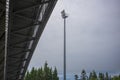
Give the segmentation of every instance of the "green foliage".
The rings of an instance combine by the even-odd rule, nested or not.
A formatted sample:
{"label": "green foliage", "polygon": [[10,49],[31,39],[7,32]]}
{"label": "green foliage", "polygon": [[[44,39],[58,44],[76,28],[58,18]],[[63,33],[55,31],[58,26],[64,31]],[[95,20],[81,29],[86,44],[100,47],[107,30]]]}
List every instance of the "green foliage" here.
{"label": "green foliage", "polygon": [[86,70],[85,72],[84,68],[81,73],[81,79],[83,80],[87,80]]}
{"label": "green foliage", "polygon": [[104,80],[104,74],[103,73],[99,73],[99,78],[100,80]]}
{"label": "green foliage", "polygon": [[25,76],[24,80],[59,80],[56,67],[55,68],[53,71],[52,68],[49,68],[47,62],[45,62],[44,67],[43,69],[42,67],[38,69],[35,69],[34,66],[30,72],[28,70]]}
{"label": "green foliage", "polygon": [[90,72],[89,79],[90,80],[92,77],[92,72]]}
{"label": "green foliage", "polygon": [[57,76],[57,71],[56,66],[53,72],[53,80],[59,80],[59,78]]}
{"label": "green foliage", "polygon": [[78,80],[78,75],[74,75],[75,79],[76,80]]}
{"label": "green foliage", "polygon": [[88,77],[87,78],[86,72],[87,71],[83,70],[82,69],[81,76],[80,78],[82,79],[78,79],[78,75],[73,76],[75,77],[75,80],[120,80],[120,74],[117,76],[115,76],[111,77],[108,73],[107,71],[104,75],[104,73],[99,73],[97,77],[97,75],[95,71],[94,70],[91,72],[90,73]]}
{"label": "green foliage", "polygon": [[97,75],[95,71],[93,70],[90,74],[89,80],[97,80]]}
{"label": "green foliage", "polygon": [[30,78],[29,71],[27,71],[26,75],[26,79],[24,80],[30,80]]}
{"label": "green foliage", "polygon": [[44,79],[43,78],[43,69],[41,68],[39,68],[37,73],[38,75],[37,74],[38,80]]}
{"label": "green foliage", "polygon": [[111,79],[114,80],[120,80],[120,75],[119,76],[115,76]]}
{"label": "green foliage", "polygon": [[107,71],[106,73],[105,80],[109,80],[109,77]]}

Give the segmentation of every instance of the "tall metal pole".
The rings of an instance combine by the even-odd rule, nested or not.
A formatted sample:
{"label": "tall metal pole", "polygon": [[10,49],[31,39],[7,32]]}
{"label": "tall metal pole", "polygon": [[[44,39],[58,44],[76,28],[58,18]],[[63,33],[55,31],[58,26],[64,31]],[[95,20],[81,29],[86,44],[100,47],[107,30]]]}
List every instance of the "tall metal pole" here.
{"label": "tall metal pole", "polygon": [[64,18],[64,80],[66,80],[66,18]]}
{"label": "tall metal pole", "polygon": [[65,11],[64,9],[61,13],[62,15],[63,20],[64,18],[64,62],[63,60],[64,64],[64,74],[63,77],[64,75],[64,80],[66,80],[66,18],[68,17],[65,12]]}

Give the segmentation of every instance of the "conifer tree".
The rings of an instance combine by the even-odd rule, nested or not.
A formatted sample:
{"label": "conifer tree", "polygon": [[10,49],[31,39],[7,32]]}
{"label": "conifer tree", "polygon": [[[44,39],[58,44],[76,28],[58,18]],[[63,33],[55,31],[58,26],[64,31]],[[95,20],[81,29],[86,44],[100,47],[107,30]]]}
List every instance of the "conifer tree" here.
{"label": "conifer tree", "polygon": [[26,75],[24,80],[30,80],[29,71],[27,71]]}
{"label": "conifer tree", "polygon": [[57,71],[56,66],[53,72],[53,80],[59,80],[59,79],[57,75]]}
{"label": "conifer tree", "polygon": [[90,79],[91,80],[97,80],[97,75],[95,71],[93,69],[92,75]]}
{"label": "conifer tree", "polygon": [[93,69],[93,77],[97,79],[97,75],[95,71]]}
{"label": "conifer tree", "polygon": [[42,68],[39,68],[37,73],[38,75],[38,80],[42,80],[43,78],[43,72]]}
{"label": "conifer tree", "polygon": [[81,79],[83,80],[87,80],[86,70],[85,72],[84,68],[81,73]]}
{"label": "conifer tree", "polygon": [[106,72],[105,80],[109,80],[108,73]]}
{"label": "conifer tree", "polygon": [[89,79],[90,80],[91,80],[92,76],[92,72],[90,72]]}
{"label": "conifer tree", "polygon": [[78,75],[75,75],[75,80],[78,80]]}
{"label": "conifer tree", "polygon": [[30,76],[31,77],[30,80],[37,80],[37,70],[33,67],[31,71]]}
{"label": "conifer tree", "polygon": [[52,68],[49,68],[49,71],[48,76],[49,80],[53,80],[53,76],[52,73],[53,75]]}
{"label": "conifer tree", "polygon": [[45,62],[44,69],[44,80],[48,80],[48,74],[49,70],[47,62]]}
{"label": "conifer tree", "polygon": [[103,73],[99,73],[99,79],[102,80],[107,80],[104,78],[104,74]]}
{"label": "conifer tree", "polygon": [[42,67],[38,69],[35,69],[34,66],[30,72],[28,70],[25,76],[24,80],[59,80],[58,76],[56,75],[58,75],[57,72],[56,66],[53,72],[52,69],[53,68],[49,68],[47,62],[45,62],[44,67],[43,69]]}

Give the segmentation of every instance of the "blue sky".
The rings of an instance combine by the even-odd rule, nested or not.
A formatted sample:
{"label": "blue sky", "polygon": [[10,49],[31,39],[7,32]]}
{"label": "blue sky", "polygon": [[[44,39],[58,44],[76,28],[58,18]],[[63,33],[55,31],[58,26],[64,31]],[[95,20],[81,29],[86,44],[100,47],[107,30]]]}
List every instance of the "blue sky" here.
{"label": "blue sky", "polygon": [[82,69],[86,69],[88,71],[92,71],[93,69],[97,71],[118,72],[120,72],[120,44],[120,4],[120,0],[58,0],[58,1],[54,10],[49,20],[41,37],[38,44],[31,61],[28,69],[30,69],[33,67],[38,67],[36,68],[43,66],[45,61],[47,61],[50,67],[57,67],[59,73],[63,73],[63,20],[61,17],[61,12],[64,8],[69,15],[67,19],[67,73],[79,73]]}

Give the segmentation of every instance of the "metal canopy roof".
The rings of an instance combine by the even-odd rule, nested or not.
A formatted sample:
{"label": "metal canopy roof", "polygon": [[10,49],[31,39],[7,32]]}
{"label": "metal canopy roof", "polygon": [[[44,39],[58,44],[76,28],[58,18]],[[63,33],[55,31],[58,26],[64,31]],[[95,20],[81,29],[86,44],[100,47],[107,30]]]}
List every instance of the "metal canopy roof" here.
{"label": "metal canopy roof", "polygon": [[[58,0],[10,0],[9,3],[9,13],[8,30],[7,47],[6,65],[6,79],[4,80],[23,80],[24,76],[30,61],[37,44],[40,37],[49,18],[57,1]],[[5,61],[4,60],[4,56],[5,34],[5,8],[3,7],[1,7],[1,4],[4,4],[5,2],[5,0],[0,0],[0,74],[0,79],[3,80],[4,68]]]}

